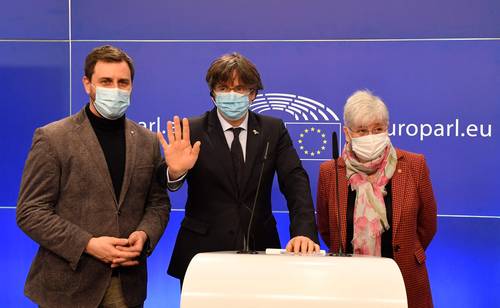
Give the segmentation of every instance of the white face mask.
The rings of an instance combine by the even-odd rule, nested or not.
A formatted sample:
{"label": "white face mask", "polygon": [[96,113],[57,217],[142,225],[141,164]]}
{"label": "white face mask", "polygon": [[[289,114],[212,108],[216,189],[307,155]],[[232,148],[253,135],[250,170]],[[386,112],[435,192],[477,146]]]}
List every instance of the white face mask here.
{"label": "white face mask", "polygon": [[363,161],[370,161],[375,159],[379,157],[384,151],[388,144],[390,144],[390,140],[387,132],[383,133],[373,135],[372,134],[360,137],[351,138],[351,143],[352,149],[356,156]]}

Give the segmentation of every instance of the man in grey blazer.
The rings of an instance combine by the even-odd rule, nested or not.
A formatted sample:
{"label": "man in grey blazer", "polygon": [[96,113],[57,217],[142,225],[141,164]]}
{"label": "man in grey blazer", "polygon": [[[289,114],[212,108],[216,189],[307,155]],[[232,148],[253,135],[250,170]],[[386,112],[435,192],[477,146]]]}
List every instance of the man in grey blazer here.
{"label": "man in grey blazer", "polygon": [[125,112],[130,103],[130,95],[134,73],[133,62],[124,51],[111,46],[103,46],[94,49],[86,58],[83,84],[91,102],[76,114],[37,129],[34,134],[32,146],[25,165],[17,206],[17,222],[20,228],[40,246],[29,272],[25,287],[25,294],[42,307],[142,307],[146,297],[147,279],[146,257],[150,254],[162,235],[169,219],[170,203],[167,193],[155,181],[154,171],[161,160],[159,145],[154,134],[125,117]]}

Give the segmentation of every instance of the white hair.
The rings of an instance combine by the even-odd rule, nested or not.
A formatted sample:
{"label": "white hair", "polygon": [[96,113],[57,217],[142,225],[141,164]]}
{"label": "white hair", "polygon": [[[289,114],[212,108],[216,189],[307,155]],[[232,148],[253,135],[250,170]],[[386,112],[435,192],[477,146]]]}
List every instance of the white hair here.
{"label": "white hair", "polygon": [[344,123],[347,127],[352,128],[359,126],[366,126],[378,122],[388,125],[389,121],[389,115],[388,110],[384,102],[378,97],[374,95],[368,90],[358,90],[349,97],[344,107]]}

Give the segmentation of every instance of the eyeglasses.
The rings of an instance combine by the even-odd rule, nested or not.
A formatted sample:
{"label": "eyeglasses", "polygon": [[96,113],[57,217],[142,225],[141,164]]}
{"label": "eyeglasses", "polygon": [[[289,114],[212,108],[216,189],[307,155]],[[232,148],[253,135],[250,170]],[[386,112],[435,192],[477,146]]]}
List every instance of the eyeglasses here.
{"label": "eyeglasses", "polygon": [[219,92],[228,93],[232,91],[233,91],[240,94],[248,94],[253,91],[253,89],[249,89],[248,87],[240,85],[238,85],[234,87],[230,87],[223,85],[217,85],[214,90],[215,92]]}
{"label": "eyeglasses", "polygon": [[348,128],[349,130],[357,136],[364,136],[372,134],[373,135],[387,132],[387,126],[383,125],[379,125],[371,128],[366,127],[362,127],[355,129]]}

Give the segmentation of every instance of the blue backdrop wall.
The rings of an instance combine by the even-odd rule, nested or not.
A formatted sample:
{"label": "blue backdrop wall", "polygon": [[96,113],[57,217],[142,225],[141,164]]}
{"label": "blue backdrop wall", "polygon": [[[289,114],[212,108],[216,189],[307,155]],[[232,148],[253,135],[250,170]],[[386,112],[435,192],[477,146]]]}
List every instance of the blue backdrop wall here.
{"label": "blue backdrop wall", "polygon": [[[396,147],[426,154],[438,204],[438,232],[427,252],[427,260],[435,306],[440,307],[500,307],[500,206],[497,192],[500,170],[498,129],[500,114],[500,2],[488,0],[352,1],[315,0],[195,1],[105,1],[18,0],[0,3],[0,101],[4,115],[0,124],[2,131],[0,169],[0,226],[4,242],[1,256],[0,307],[35,307],[23,294],[23,284],[37,247],[15,224],[15,207],[22,170],[35,128],[76,112],[87,102],[81,83],[84,56],[94,47],[110,43],[125,49],[135,60],[136,74],[132,104],[127,116],[154,131],[166,129],[166,121],[175,115],[194,116],[212,108],[204,76],[211,61],[223,53],[238,51],[250,58],[259,67],[265,88],[253,106],[254,111],[284,118],[310,176],[312,189],[315,194],[319,163],[331,156],[329,140],[324,150],[321,134],[311,134],[311,127],[327,133],[341,128],[342,107],[347,97],[357,89],[368,88],[385,100],[391,113],[390,133]],[[174,209],[164,236],[150,260],[149,273],[149,295],[145,307],[177,307],[179,300],[178,282],[165,274],[173,244],[182,217],[186,193],[185,189],[171,195]],[[274,208],[283,244],[288,240],[288,220],[286,204],[277,189],[273,196]],[[307,128],[307,132],[300,150],[298,141]]]}

